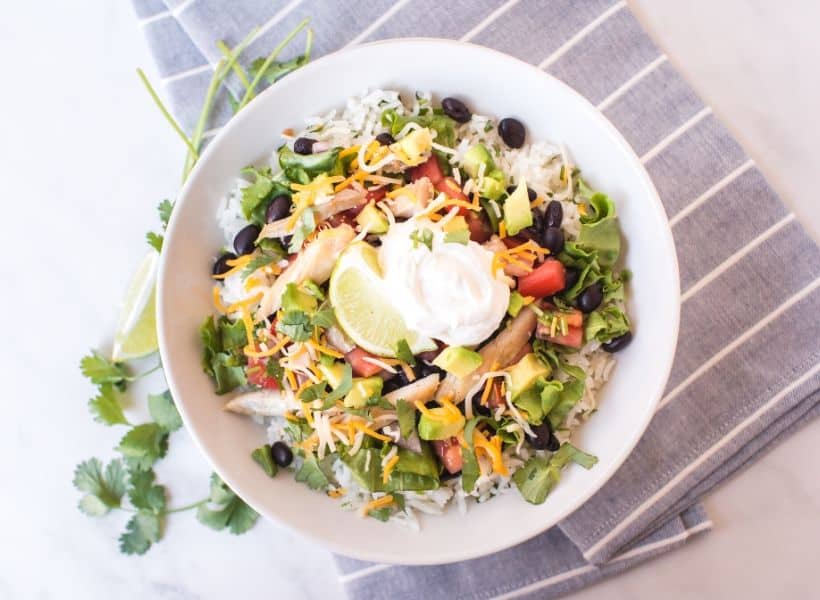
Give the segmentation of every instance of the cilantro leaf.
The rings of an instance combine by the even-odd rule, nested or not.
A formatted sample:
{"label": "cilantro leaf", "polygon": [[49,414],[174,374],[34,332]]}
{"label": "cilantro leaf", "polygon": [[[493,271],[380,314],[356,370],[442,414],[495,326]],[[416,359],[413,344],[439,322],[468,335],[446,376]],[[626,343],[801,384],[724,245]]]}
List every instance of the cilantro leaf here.
{"label": "cilantro leaf", "polygon": [[98,395],[91,399],[88,404],[91,413],[95,421],[107,425],[125,424],[126,425],[130,424],[124,414],[112,384],[102,384],[99,388]]}
{"label": "cilantro leaf", "polygon": [[122,438],[117,448],[131,469],[135,470],[148,469],[160,458],[164,457],[167,451],[168,432],[156,423],[145,423],[134,427]]}
{"label": "cilantro leaf", "polygon": [[543,503],[551,491],[559,481],[562,469],[572,461],[586,469],[590,468],[597,462],[597,458],[578,449],[569,443],[565,443],[549,458],[538,456],[532,457],[513,474],[512,478],[524,499],[528,502],[535,504]]}
{"label": "cilantro leaf", "polygon": [[316,228],[316,221],[313,209],[308,208],[302,212],[297,223],[292,236],[288,249],[289,253],[295,253],[300,250],[305,240]]}
{"label": "cilantro leaf", "polygon": [[274,477],[278,471],[278,465],[273,460],[271,452],[271,444],[266,444],[256,449],[251,453],[252,459],[258,464],[269,477]]}
{"label": "cilantro leaf", "polygon": [[150,246],[156,250],[157,252],[161,252],[163,246],[164,238],[163,236],[154,232],[148,232],[146,235],[146,240]]}
{"label": "cilantro leaf", "polygon": [[271,178],[271,171],[270,167],[266,167],[259,169],[252,167],[248,167],[242,170],[242,174],[254,180],[247,186],[241,189],[241,193],[242,197],[240,203],[243,215],[246,219],[250,221],[254,210],[266,199],[273,189],[273,182]]}
{"label": "cilantro leaf", "polygon": [[126,526],[126,532],[119,537],[120,549],[124,554],[131,555],[135,554],[142,555],[149,549],[151,545],[159,540],[161,536],[161,525],[159,516],[147,511],[140,511],[130,519]]}
{"label": "cilantro leaf", "polygon": [[328,306],[324,308],[321,308],[314,313],[311,319],[311,324],[316,327],[326,329],[335,325],[336,323],[334,310]]}
{"label": "cilantro leaf", "polygon": [[96,457],[79,464],[75,469],[73,483],[76,489],[87,493],[80,501],[80,510],[90,516],[101,516],[107,513],[110,509],[119,507],[126,488],[126,472],[121,461],[117,459],[112,460],[104,470],[102,464]]}
{"label": "cilantro leaf", "polygon": [[161,428],[170,433],[178,430],[182,425],[182,421],[178,411],[174,403],[170,392],[167,390],[162,393],[157,395],[149,394],[148,399],[148,404],[149,412],[152,418]]}
{"label": "cilantro leaf", "polygon": [[90,355],[85,356],[81,360],[80,367],[83,375],[91,380],[95,385],[110,384],[122,385],[131,380],[123,366],[119,363],[113,362],[108,360],[99,354],[96,350],[92,350]]}
{"label": "cilantro leaf", "polygon": [[244,533],[252,527],[259,515],[240,498],[214,473],[211,479],[211,493],[208,501],[218,507],[212,508],[207,504],[200,505],[197,510],[197,518],[203,524],[217,531],[223,530],[227,527],[231,533],[238,535]]}
{"label": "cilantro leaf", "polygon": [[405,439],[411,436],[415,429],[416,409],[411,403],[403,399],[399,399],[396,404],[397,413],[401,437]]}
{"label": "cilantro leaf", "polygon": [[428,249],[432,251],[432,247],[433,235],[432,231],[428,228],[422,228],[424,229],[414,231],[410,234],[410,238],[413,242],[413,249],[417,248],[419,244],[423,244],[428,247]]}
{"label": "cilantro leaf", "polygon": [[167,228],[171,213],[174,207],[174,203],[173,203],[167,199],[163,199],[158,205],[157,208],[159,215],[160,220],[162,224],[163,229]]}
{"label": "cilantro leaf", "polygon": [[443,237],[445,243],[457,243],[467,245],[470,239],[470,235],[469,230],[465,229],[462,229],[454,231],[448,232]]}
{"label": "cilantro leaf", "polygon": [[129,482],[128,497],[131,504],[136,508],[142,510],[149,511],[155,514],[160,514],[165,510],[166,504],[166,494],[164,486],[154,484],[155,478],[154,470],[148,470],[137,470],[129,472]]}
{"label": "cilantro leaf", "polygon": [[[303,65],[309,60],[309,54],[302,54],[286,61],[273,61],[264,71],[263,78],[268,84],[272,84],[291,72]],[[259,57],[251,63],[248,70],[249,76],[254,79],[263,66],[266,60],[264,57]]]}
{"label": "cilantro leaf", "polygon": [[315,456],[309,454],[305,459],[303,464],[296,473],[295,480],[299,482],[304,482],[310,488],[314,490],[325,490],[329,484],[329,480],[327,476],[321,468]]}
{"label": "cilantro leaf", "polygon": [[243,270],[241,276],[242,280],[246,279],[256,271],[264,267],[277,262],[282,258],[282,255],[273,255],[262,252],[262,253],[255,255]]}
{"label": "cilantro leaf", "polygon": [[404,339],[400,339],[397,344],[396,354],[398,359],[412,366],[416,366],[415,358],[409,346],[408,342]]}
{"label": "cilantro leaf", "polygon": [[276,328],[277,331],[289,337],[294,341],[304,341],[310,338],[312,333],[311,319],[305,312],[298,310],[285,311],[281,318],[277,321]]}

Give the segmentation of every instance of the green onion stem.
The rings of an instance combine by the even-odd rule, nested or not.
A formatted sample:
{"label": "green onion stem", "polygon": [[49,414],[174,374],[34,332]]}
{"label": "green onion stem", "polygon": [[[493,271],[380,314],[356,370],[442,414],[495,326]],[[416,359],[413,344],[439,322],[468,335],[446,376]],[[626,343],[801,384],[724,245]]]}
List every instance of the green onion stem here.
{"label": "green onion stem", "polygon": [[[233,71],[246,90],[250,86],[250,82],[244,69],[238,63],[234,62],[232,66]],[[219,40],[216,45],[223,55],[224,58],[229,60],[233,57],[233,53],[229,47],[221,40]]]}
{"label": "green onion stem", "polygon": [[[237,45],[227,60],[218,63],[208,88],[201,112],[192,137],[193,144],[197,149],[201,146],[202,137],[212,109],[217,92],[229,72],[241,54],[257,35],[258,27],[256,27]],[[183,174],[183,181],[187,178],[198,158],[196,154],[188,153]]]}
{"label": "green onion stem", "polygon": [[142,69],[137,68],[137,73],[149,93],[163,115],[184,142],[188,148],[190,153],[196,158],[198,158],[198,153],[195,146],[166,108],[150,83]]}

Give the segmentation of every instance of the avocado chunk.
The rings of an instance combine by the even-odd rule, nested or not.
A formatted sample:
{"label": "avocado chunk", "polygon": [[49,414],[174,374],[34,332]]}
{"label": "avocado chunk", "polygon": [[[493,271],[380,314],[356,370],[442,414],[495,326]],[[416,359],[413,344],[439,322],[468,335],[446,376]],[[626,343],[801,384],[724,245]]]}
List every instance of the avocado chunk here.
{"label": "avocado chunk", "polygon": [[388,221],[384,213],[377,208],[372,201],[356,216],[356,221],[362,228],[373,234],[383,234],[387,232],[389,225]]}
{"label": "avocado chunk", "polygon": [[464,416],[445,407],[435,407],[437,408],[428,409],[427,413],[422,413],[418,425],[418,433],[420,438],[424,440],[440,440],[447,439],[456,435],[463,430],[466,422]]}
{"label": "avocado chunk", "polygon": [[533,225],[533,220],[526,183],[522,178],[514,191],[504,203],[504,220],[508,235],[512,236],[517,234],[522,230]]}
{"label": "avocado chunk", "polygon": [[499,200],[505,193],[505,186],[503,180],[499,180],[493,177],[485,176],[479,188],[479,192],[481,196],[494,200]]}
{"label": "avocado chunk", "polygon": [[533,353],[527,354],[517,363],[508,369],[511,380],[510,390],[513,400],[527,390],[541,377],[547,378],[551,373],[551,367],[543,362]]}
{"label": "avocado chunk", "polygon": [[329,365],[325,365],[321,363],[317,363],[317,368],[332,389],[336,389],[341,383],[344,377],[344,365],[339,362],[335,362]]}
{"label": "avocado chunk", "polygon": [[466,151],[463,158],[462,166],[469,176],[477,179],[481,164],[485,164],[485,174],[496,168],[489,152],[483,144],[477,144]]}
{"label": "avocado chunk", "polygon": [[442,226],[442,231],[448,233],[468,229],[467,223],[464,217],[460,215],[456,215]]}
{"label": "avocado chunk", "polygon": [[290,283],[286,287],[281,300],[281,305],[284,311],[298,310],[303,312],[312,313],[316,311],[318,304],[317,299],[312,295],[300,289],[296,284]]}
{"label": "avocado chunk", "polygon": [[460,378],[464,378],[478,368],[482,362],[482,357],[478,353],[463,347],[457,346],[450,346],[445,349],[434,359],[433,364],[448,372],[453,374]]}
{"label": "avocado chunk", "polygon": [[352,383],[352,388],[345,397],[343,402],[345,407],[357,409],[364,408],[370,398],[380,395],[383,387],[383,379],[378,376],[363,378],[353,378]]}
{"label": "avocado chunk", "polygon": [[432,148],[432,135],[430,129],[426,128],[420,128],[414,130],[398,141],[390,145],[390,150],[404,163],[409,166],[416,166],[426,161]]}

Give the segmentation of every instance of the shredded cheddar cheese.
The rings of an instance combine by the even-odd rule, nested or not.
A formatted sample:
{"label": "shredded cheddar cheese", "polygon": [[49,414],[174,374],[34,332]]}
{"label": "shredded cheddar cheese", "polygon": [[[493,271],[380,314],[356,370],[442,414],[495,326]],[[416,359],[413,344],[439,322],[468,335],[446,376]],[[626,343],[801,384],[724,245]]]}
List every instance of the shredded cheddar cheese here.
{"label": "shredded cheddar cheese", "polygon": [[388,482],[390,475],[398,462],[399,462],[399,458],[398,453],[391,458],[387,462],[384,467],[382,475],[382,480],[385,485]]}
{"label": "shredded cheddar cheese", "polygon": [[327,495],[332,498],[337,499],[346,495],[347,491],[345,488],[336,488],[338,489],[334,489],[327,492]]}
{"label": "shredded cheddar cheese", "polygon": [[361,511],[361,516],[367,516],[370,511],[378,509],[384,507],[392,505],[394,500],[392,495],[388,494],[387,495],[371,501],[362,506]]}
{"label": "shredded cheddar cheese", "polygon": [[478,453],[479,449],[491,460],[493,467],[493,471],[504,476],[508,476],[509,472],[504,464],[501,449],[501,440],[499,436],[495,435],[488,441],[480,431],[475,430],[473,434],[473,445]]}

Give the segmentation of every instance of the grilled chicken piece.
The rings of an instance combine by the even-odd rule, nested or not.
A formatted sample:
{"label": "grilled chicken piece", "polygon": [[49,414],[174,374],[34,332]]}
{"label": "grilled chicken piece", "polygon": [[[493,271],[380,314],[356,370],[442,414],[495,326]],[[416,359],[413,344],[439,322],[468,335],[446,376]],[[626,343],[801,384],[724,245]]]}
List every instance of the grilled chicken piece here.
{"label": "grilled chicken piece", "polygon": [[418,401],[425,403],[433,398],[439,383],[439,378],[437,374],[432,374],[414,381],[407,385],[397,389],[384,395],[384,399],[395,406],[397,400],[403,399],[412,404]]}
{"label": "grilled chicken piece", "polygon": [[281,273],[272,286],[265,291],[256,315],[257,320],[262,320],[280,308],[282,295],[288,283],[301,283],[306,280],[311,280],[319,286],[329,278],[334,265],[339,254],[351,241],[356,236],[354,231],[349,225],[342,225],[336,228],[321,231],[313,242],[309,243],[296,257],[290,265]]}
{"label": "grilled chicken piece", "polygon": [[386,198],[385,201],[393,214],[397,217],[409,218],[422,211],[426,208],[433,196],[433,185],[427,177],[423,177],[411,183],[406,185],[392,198]]}
{"label": "grilled chicken piece", "polygon": [[[364,203],[366,191],[357,183],[356,187],[348,187],[335,194],[330,201],[313,207],[317,224],[325,221],[335,214],[354,208]],[[281,238],[293,233],[289,225],[292,218],[288,217],[266,224],[262,229],[257,239],[272,238]]]}
{"label": "grilled chicken piece", "polygon": [[283,416],[286,411],[298,409],[300,405],[293,403],[289,403],[281,393],[277,390],[263,389],[239,394],[224,405],[223,409],[240,414],[249,415],[272,416]]}
{"label": "grilled chicken piece", "polygon": [[461,402],[465,397],[467,393],[479,380],[483,374],[491,370],[495,364],[499,369],[511,365],[531,338],[537,323],[536,314],[529,308],[524,308],[510,323],[507,328],[502,331],[491,341],[478,351],[483,361],[476,371],[461,379],[449,373],[438,389],[436,399],[448,397],[455,403]]}

